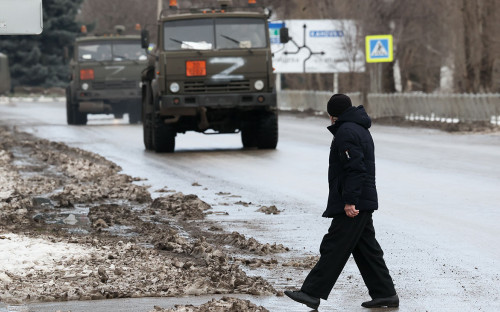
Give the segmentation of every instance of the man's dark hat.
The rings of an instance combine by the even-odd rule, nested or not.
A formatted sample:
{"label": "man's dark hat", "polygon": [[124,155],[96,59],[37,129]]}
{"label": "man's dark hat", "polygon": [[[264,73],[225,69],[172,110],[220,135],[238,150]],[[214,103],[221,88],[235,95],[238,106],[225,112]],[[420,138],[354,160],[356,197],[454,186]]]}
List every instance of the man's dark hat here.
{"label": "man's dark hat", "polygon": [[346,95],[342,94],[334,94],[330,99],[327,104],[327,111],[329,115],[336,117],[340,116],[344,111],[351,107],[352,107],[351,99]]}

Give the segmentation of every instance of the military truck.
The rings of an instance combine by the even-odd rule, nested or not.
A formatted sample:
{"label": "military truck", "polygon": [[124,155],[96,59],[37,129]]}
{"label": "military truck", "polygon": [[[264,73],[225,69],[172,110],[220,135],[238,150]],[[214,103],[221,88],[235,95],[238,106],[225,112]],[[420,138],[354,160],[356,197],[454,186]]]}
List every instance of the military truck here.
{"label": "military truck", "polygon": [[130,123],[138,123],[141,119],[141,73],[147,64],[147,57],[145,52],[141,47],[140,35],[114,35],[110,36],[89,36],[76,38],[73,57],[70,63],[71,75],[70,82],[66,90],[66,101],[67,121],[68,125],[83,125],[87,123],[87,114],[113,114],[115,118],[122,118],[124,114],[128,113]]}
{"label": "military truck", "polygon": [[[278,141],[277,97],[274,85],[275,77],[273,70],[267,16],[261,8],[232,8],[227,1],[220,1],[220,8],[202,9],[183,9],[173,6],[171,1],[171,6],[159,15],[156,46],[150,54],[148,67],[142,73],[142,109],[144,144],[146,149],[158,152],[174,152],[176,134],[195,131],[207,134],[240,133],[242,142],[244,148],[275,149]],[[150,47],[148,30],[142,30],[142,48]]]}
{"label": "military truck", "polygon": [[11,80],[9,66],[8,60],[7,56],[1,53],[0,54],[0,94],[5,94],[9,92],[11,88]]}

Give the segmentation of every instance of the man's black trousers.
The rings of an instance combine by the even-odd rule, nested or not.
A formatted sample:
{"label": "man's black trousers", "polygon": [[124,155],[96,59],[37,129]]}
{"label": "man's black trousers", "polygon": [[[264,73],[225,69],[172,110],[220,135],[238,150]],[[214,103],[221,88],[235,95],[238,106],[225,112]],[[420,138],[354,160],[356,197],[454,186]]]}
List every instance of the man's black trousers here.
{"label": "man's black trousers", "polygon": [[353,218],[348,217],[344,214],[335,217],[332,222],[327,234],[323,238],[320,248],[320,259],[308,275],[303,284],[301,290],[309,295],[326,300],[349,258],[351,252],[372,298],[382,298],[392,296],[396,294],[393,282],[383,258],[383,252],[375,237],[375,230],[373,224],[372,215],[372,211],[360,211],[359,215]]}

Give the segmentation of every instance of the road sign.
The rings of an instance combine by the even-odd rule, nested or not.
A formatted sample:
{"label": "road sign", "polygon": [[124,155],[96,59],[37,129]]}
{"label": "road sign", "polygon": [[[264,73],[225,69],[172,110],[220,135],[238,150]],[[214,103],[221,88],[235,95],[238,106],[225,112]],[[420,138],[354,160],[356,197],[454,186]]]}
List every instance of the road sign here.
{"label": "road sign", "polygon": [[283,27],[285,27],[283,22],[269,22],[269,26],[270,40],[271,44],[280,44],[280,29]]}
{"label": "road sign", "polygon": [[393,62],[393,39],[392,35],[376,35],[374,36],[366,36],[365,44],[366,46],[366,62],[370,63],[383,62]]}
{"label": "road sign", "polygon": [[[273,65],[275,69],[275,73],[338,73],[365,72],[365,60],[362,43],[358,44],[348,44],[358,42],[358,29],[354,20],[335,20],[321,19],[319,20],[288,20],[272,22],[269,24],[271,45],[272,51],[274,55],[273,60]],[[285,44],[280,43],[279,38],[279,29],[286,26],[289,30],[289,34],[292,40]]]}

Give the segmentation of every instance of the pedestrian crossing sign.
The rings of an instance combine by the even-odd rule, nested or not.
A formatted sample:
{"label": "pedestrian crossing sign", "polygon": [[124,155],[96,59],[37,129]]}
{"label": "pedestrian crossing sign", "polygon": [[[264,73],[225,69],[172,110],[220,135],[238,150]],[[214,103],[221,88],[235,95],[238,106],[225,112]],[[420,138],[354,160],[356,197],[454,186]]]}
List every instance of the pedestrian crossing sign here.
{"label": "pedestrian crossing sign", "polygon": [[370,63],[381,62],[393,62],[393,40],[392,35],[375,35],[373,36],[366,36],[365,44],[366,48],[366,62]]}

